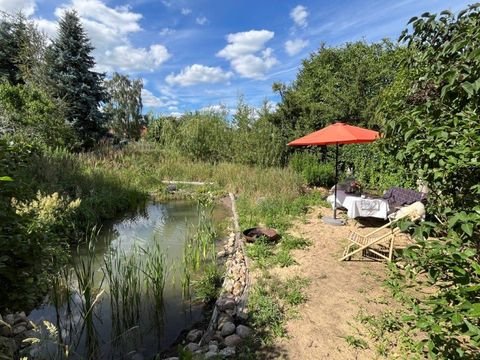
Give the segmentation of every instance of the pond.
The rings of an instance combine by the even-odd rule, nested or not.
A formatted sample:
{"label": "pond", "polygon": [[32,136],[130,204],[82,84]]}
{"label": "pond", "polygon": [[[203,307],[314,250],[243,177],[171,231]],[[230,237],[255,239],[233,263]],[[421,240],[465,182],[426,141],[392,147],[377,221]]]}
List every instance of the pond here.
{"label": "pond", "polygon": [[[94,250],[85,245],[76,250],[73,256],[81,271],[85,270],[85,264],[91,264],[90,276],[94,285],[83,291],[81,283],[83,276],[73,271],[66,275],[63,287],[68,289],[66,293],[59,290],[50,295],[44,304],[31,312],[29,318],[36,323],[41,323],[46,319],[59,329],[62,340],[58,340],[50,334],[51,341],[44,341],[44,345],[38,348],[39,354],[51,356],[58,351],[58,343],[68,344],[70,358],[84,359],[89,358],[115,359],[120,358],[149,358],[172,345],[183,330],[204,319],[204,308],[202,303],[191,301],[185,296],[182,281],[185,269],[183,256],[186,239],[194,232],[199,223],[199,212],[195,203],[184,201],[173,201],[164,203],[148,203],[142,211],[109,224],[105,224],[97,237]],[[135,268],[142,277],[146,273],[145,265],[156,249],[160,249],[164,260],[165,282],[161,306],[154,300],[159,297],[151,296],[152,289],[147,281],[135,281]],[[108,254],[117,254],[116,266],[122,267],[133,259],[133,275],[127,271],[121,271],[122,291],[118,292],[117,302],[113,301],[112,293],[114,288],[105,270]],[[227,210],[219,206],[214,208],[212,215],[215,224],[227,218]],[[90,296],[93,305],[85,306],[88,290],[94,294]],[[158,265],[161,261],[154,257],[157,261],[151,263]],[[144,265],[139,271],[140,263]],[[60,283],[57,288],[63,288]]]}

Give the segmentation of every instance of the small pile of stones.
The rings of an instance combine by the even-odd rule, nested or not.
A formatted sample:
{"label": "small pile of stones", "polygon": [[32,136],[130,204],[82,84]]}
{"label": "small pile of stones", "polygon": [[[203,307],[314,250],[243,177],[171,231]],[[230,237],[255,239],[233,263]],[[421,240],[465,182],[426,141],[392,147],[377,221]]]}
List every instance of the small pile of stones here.
{"label": "small pile of stones", "polygon": [[[219,257],[229,256],[225,263],[225,279],[222,288],[222,292],[215,305],[215,309],[211,324],[207,332],[200,329],[194,329],[189,332],[186,337],[187,345],[183,348],[189,351],[201,359],[220,358],[229,358],[235,356],[238,346],[247,338],[252,335],[252,329],[244,324],[247,318],[247,316],[244,311],[239,305],[247,283],[248,272],[245,255],[241,246],[236,246],[236,240],[235,233],[231,232],[223,250],[217,256]],[[173,357],[166,360],[175,360],[179,358]]]}
{"label": "small pile of stones", "polygon": [[[191,330],[187,335],[186,340],[188,343],[184,348],[194,354],[198,354],[199,358],[205,359],[216,358],[227,358],[235,356],[237,347],[247,338],[252,335],[252,331],[249,327],[239,323],[243,319],[239,319],[236,315],[236,304],[234,298],[225,296],[221,296],[217,301],[216,306],[219,312],[214,329],[210,333],[206,333],[202,330],[198,329]],[[200,345],[202,341],[206,345]],[[170,358],[170,360],[174,360],[176,358]]]}
{"label": "small pile of stones", "polygon": [[0,314],[0,359],[14,359],[17,353],[22,349],[30,345],[22,340],[29,338],[34,338],[38,337],[38,333],[35,330],[35,324],[29,320],[24,312],[20,312],[13,314],[8,314],[2,317]]}

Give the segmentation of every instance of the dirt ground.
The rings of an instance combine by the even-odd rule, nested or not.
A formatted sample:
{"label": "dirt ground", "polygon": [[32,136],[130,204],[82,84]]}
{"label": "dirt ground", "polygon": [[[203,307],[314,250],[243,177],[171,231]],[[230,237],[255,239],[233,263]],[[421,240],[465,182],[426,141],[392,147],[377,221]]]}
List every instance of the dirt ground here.
{"label": "dirt ground", "polygon": [[[353,261],[339,261],[347,242],[346,238],[352,228],[363,234],[373,229],[372,224],[364,225],[350,219],[346,226],[335,226],[324,224],[321,219],[322,215],[331,216],[331,209],[321,208],[313,208],[302,221],[297,221],[290,232],[294,235],[303,237],[312,241],[313,245],[305,250],[296,250],[293,254],[298,264],[290,267],[274,270],[281,279],[297,275],[309,278],[311,282],[306,291],[309,300],[299,307],[299,317],[287,322],[288,337],[277,340],[275,347],[279,358],[292,359],[372,359],[378,358],[374,350],[374,345],[369,343],[369,349],[357,349],[348,343],[345,337],[352,336],[358,337],[366,332],[359,321],[355,320],[361,309],[367,313],[374,314],[385,310],[385,299],[389,298],[387,290],[381,286],[387,272],[385,263],[369,261],[360,261],[358,256]],[[368,336],[362,336],[363,339],[368,340]]]}

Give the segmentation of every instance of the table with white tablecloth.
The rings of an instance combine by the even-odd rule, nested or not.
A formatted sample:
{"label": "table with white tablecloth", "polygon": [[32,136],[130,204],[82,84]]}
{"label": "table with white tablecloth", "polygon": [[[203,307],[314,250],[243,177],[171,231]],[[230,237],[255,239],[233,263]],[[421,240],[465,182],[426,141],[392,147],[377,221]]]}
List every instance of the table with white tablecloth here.
{"label": "table with white tablecloth", "polygon": [[[349,218],[366,217],[372,217],[384,219],[387,219],[389,211],[389,206],[386,200],[379,198],[375,198],[363,197],[346,193],[341,190],[337,190],[337,208],[343,208],[347,209],[347,214]],[[327,197],[327,201],[333,206],[334,202],[334,195],[332,194]]]}

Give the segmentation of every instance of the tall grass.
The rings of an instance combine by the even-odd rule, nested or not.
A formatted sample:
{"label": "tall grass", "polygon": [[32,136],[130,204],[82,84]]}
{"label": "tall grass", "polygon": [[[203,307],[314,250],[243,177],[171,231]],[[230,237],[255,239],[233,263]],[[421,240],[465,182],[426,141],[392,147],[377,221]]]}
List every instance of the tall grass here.
{"label": "tall grass", "polygon": [[[197,208],[199,216],[197,226],[193,234],[188,234],[185,243],[183,257],[183,268],[182,287],[184,297],[191,297],[192,275],[202,269],[203,269],[207,277],[196,283],[198,287],[211,286],[209,279],[217,281],[219,275],[217,270],[213,277],[211,269],[217,268],[216,257],[215,241],[217,237],[217,233],[212,220],[212,207],[208,205],[208,202],[199,202]],[[210,300],[210,296],[206,296],[206,300]],[[215,284],[212,286],[216,287],[219,286]],[[204,292],[212,292],[208,290]]]}
{"label": "tall grass", "polygon": [[150,289],[155,301],[157,314],[158,314],[162,311],[164,298],[163,296],[168,268],[165,255],[159,242],[155,242],[155,244],[144,251],[146,257],[144,269],[145,281],[147,288]]}
{"label": "tall grass", "polygon": [[109,286],[112,315],[112,323],[116,333],[120,334],[138,324],[143,289],[142,285],[143,279],[143,268],[144,262],[141,250],[135,245],[130,254],[119,248],[113,248],[105,254],[103,270]]}

